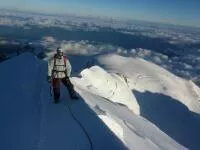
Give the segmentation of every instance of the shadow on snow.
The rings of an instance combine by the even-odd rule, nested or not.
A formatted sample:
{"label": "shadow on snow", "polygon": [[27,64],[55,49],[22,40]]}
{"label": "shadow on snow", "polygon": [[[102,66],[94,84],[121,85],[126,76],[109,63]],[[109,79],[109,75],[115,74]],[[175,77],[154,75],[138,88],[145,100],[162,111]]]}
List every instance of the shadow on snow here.
{"label": "shadow on snow", "polygon": [[179,143],[190,149],[194,150],[198,150],[200,147],[199,138],[200,140],[200,115],[194,113],[189,110],[185,105],[181,103],[177,100],[172,98],[173,97],[166,96],[162,94],[154,93],[149,92],[149,91],[142,93],[134,90],[133,92],[140,106],[141,116],[145,117],[146,118],[152,122],[169,136],[174,139]]}
{"label": "shadow on snow", "polygon": [[110,149],[119,150],[123,150],[128,149],[122,142],[119,138],[114,135],[114,134],[105,124],[97,115],[85,102],[83,98],[79,96],[79,100],[74,100],[70,99],[66,91],[67,90],[62,84],[62,89],[63,97],[62,95],[61,101],[64,101],[65,105],[68,105],[71,109],[71,111],[75,117],[87,133],[89,137],[91,140],[93,147],[93,149],[98,150],[103,150],[101,149],[108,150],[112,150]]}

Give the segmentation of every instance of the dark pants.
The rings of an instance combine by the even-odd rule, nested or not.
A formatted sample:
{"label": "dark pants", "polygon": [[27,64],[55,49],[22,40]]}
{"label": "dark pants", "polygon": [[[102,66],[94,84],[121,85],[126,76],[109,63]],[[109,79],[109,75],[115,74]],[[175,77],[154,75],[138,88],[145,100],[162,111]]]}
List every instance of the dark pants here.
{"label": "dark pants", "polygon": [[60,78],[54,78],[53,81],[52,85],[53,83],[54,98],[55,101],[58,101],[60,97],[60,82],[62,82],[67,88],[71,98],[72,96],[73,98],[74,93],[75,93],[73,85],[68,77],[64,77],[66,78],[58,79]]}

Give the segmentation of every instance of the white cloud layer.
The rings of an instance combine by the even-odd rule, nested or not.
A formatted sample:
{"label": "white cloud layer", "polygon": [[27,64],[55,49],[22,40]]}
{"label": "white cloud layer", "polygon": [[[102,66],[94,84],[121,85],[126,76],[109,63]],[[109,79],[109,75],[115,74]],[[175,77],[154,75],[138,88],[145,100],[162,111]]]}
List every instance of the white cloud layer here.
{"label": "white cloud layer", "polygon": [[[64,40],[60,41],[53,37],[48,35],[42,38],[42,40],[38,42],[51,51],[51,56],[54,52],[57,46],[61,46],[65,52],[69,54],[88,55],[94,55],[104,53],[111,53],[115,52],[125,56],[139,57],[147,60],[157,64],[165,68],[178,75],[189,79],[193,79],[200,74],[200,48],[187,48],[183,45],[194,44],[200,44],[200,29],[196,28],[192,28],[176,26],[172,26],[159,24],[147,23],[136,21],[122,21],[110,19],[94,18],[85,17],[69,16],[65,17],[59,16],[41,15],[28,13],[5,11],[0,10],[0,25],[13,26],[21,27],[25,29],[30,29],[31,27],[36,25],[42,28],[49,27],[58,27],[69,30],[99,31],[103,28],[111,28],[118,32],[126,34],[141,35],[148,37],[155,38],[159,38],[164,40],[171,44],[179,46],[180,48],[184,47],[182,52],[170,51],[175,52],[180,56],[175,57],[175,56],[169,58],[167,55],[160,54],[147,49],[138,48],[136,47],[132,49],[127,49],[109,44],[99,43],[92,43],[88,41],[81,41],[77,42],[73,41],[68,41]],[[0,40],[1,44],[6,44],[7,40]]]}
{"label": "white cloud layer", "polygon": [[158,38],[165,39],[169,43],[175,45],[193,44],[200,43],[200,28],[192,28],[180,26],[170,25],[159,24],[146,22],[134,21],[122,21],[113,19],[99,18],[85,17],[69,16],[58,16],[46,15],[26,13],[19,12],[5,11],[0,10],[0,25],[23,27],[25,29],[29,29],[33,26],[37,25],[43,28],[46,27],[57,27],[62,28],[68,30],[76,30],[95,31],[99,31],[103,28],[110,28],[122,33],[127,34],[136,35],[140,35],[152,38]]}

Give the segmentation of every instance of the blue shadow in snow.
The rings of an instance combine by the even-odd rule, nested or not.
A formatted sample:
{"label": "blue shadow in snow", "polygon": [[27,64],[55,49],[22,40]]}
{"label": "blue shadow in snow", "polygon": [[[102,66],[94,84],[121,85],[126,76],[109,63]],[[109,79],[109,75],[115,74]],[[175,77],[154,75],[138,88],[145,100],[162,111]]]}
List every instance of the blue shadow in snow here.
{"label": "blue shadow in snow", "polygon": [[200,137],[200,115],[192,112],[183,104],[178,101],[179,100],[173,99],[174,98],[162,94],[147,92],[142,93],[134,90],[133,92],[140,106],[141,115],[149,120],[153,123],[163,131],[169,136],[179,143],[192,150],[198,150],[200,149],[200,145],[199,141]]}
{"label": "blue shadow in snow", "polygon": [[[128,149],[117,136],[113,133],[97,115],[88,105],[80,95],[78,100],[73,100],[69,98],[68,91],[66,95],[65,91],[66,89],[62,84],[62,93],[64,94],[61,99],[61,101],[64,101],[65,105],[68,105],[68,109],[69,108],[73,118],[74,115],[76,121],[82,129],[83,130],[86,132],[90,139],[91,140],[93,149],[100,150],[124,150]],[[68,97],[67,100],[65,100],[66,98],[63,97]]]}
{"label": "blue shadow in snow", "polygon": [[77,119],[81,124],[84,129],[85,130],[86,130],[91,140],[93,145],[93,149],[102,150],[100,149],[109,150],[124,150],[128,149],[121,141],[118,137],[116,137],[112,131],[106,126],[102,120],[100,120],[96,113],[86,104],[82,98],[81,99],[71,102],[71,108],[72,112]]}

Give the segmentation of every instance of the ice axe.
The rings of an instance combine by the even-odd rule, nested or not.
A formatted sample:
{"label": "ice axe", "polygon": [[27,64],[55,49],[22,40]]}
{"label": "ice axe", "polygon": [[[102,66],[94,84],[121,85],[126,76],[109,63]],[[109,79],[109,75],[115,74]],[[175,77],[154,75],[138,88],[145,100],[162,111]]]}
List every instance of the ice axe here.
{"label": "ice axe", "polygon": [[49,89],[50,87],[50,95],[52,98],[53,94],[52,91],[52,87],[50,83]]}

